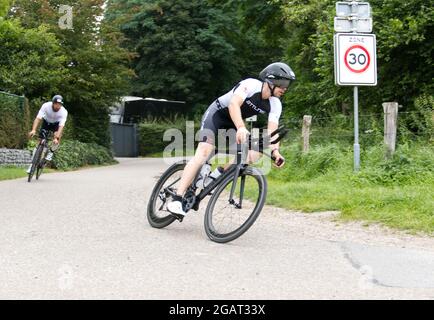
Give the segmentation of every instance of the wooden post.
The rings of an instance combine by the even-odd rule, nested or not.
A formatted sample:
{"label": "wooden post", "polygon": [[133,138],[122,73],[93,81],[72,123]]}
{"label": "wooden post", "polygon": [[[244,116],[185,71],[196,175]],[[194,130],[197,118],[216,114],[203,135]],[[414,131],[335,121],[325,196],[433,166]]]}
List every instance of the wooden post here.
{"label": "wooden post", "polygon": [[312,116],[306,115],[303,118],[302,136],[303,138],[303,152],[306,153],[309,151],[309,144],[310,132],[310,128],[311,124]]}
{"label": "wooden post", "polygon": [[395,151],[396,139],[397,128],[398,106],[398,102],[383,102],[384,118],[384,141],[386,148],[386,157],[389,158],[392,156]]}

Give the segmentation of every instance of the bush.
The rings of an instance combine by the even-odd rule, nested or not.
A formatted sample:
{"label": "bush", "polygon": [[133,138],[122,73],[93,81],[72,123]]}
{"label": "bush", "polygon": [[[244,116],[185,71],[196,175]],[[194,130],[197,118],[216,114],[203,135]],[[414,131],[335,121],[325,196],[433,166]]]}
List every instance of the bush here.
{"label": "bush", "polygon": [[99,165],[116,163],[110,151],[104,147],[93,143],[84,143],[73,140],[63,140],[58,150],[54,155],[52,165],[55,168],[64,170],[77,168],[89,165]]}
{"label": "bush", "polygon": [[107,108],[103,106],[80,104],[78,107],[72,104],[69,106],[70,114],[74,114],[74,127],[73,134],[74,140],[78,140],[85,143],[96,143],[99,145],[109,148],[111,139],[110,136],[110,121]]}
{"label": "bush", "polygon": [[[190,121],[184,117],[175,116],[174,118],[165,119],[151,118],[148,119],[138,125],[139,137],[139,154],[143,156],[158,153],[162,153],[166,147],[173,141],[163,141],[164,134],[167,130],[174,129],[178,130],[182,133],[183,139],[183,143],[184,149],[186,142],[186,121]],[[194,133],[196,133],[199,128],[200,121],[195,121],[194,126]]]}
{"label": "bush", "polygon": [[331,144],[323,146],[313,146],[308,154],[303,154],[299,145],[295,143],[282,148],[282,153],[286,158],[287,163],[282,170],[272,170],[270,174],[271,178],[282,181],[300,181],[314,179],[323,176],[332,178],[341,177],[345,180],[350,181],[355,185],[371,185],[392,186],[411,185],[434,179],[434,146],[427,144],[416,143],[399,145],[395,153],[391,159],[386,160],[383,145],[369,146],[361,150],[361,170],[356,175],[353,171],[353,149],[349,147],[343,148],[335,144]]}
{"label": "bush", "polygon": [[370,156],[366,158],[365,164],[359,175],[350,177],[358,183],[388,186],[393,185],[409,185],[422,183],[425,179],[427,181],[434,178],[434,150],[433,146],[428,146],[417,144],[404,144],[399,147],[391,159],[384,159],[384,149],[380,147],[372,148],[368,151]]}
{"label": "bush", "polygon": [[24,98],[15,96],[11,96],[0,92],[0,147],[18,149],[24,147],[26,140],[28,113],[28,108]]}
{"label": "bush", "polygon": [[434,97],[428,94],[424,94],[415,99],[414,106],[415,111],[410,113],[407,117],[403,117],[400,122],[399,131],[400,136],[402,141],[411,141],[416,137],[432,141],[434,140]]}
{"label": "bush", "polygon": [[323,146],[315,146],[307,153],[303,153],[299,144],[297,143],[290,144],[292,145],[282,147],[281,152],[286,160],[286,164],[283,170],[272,170],[270,174],[274,178],[278,180],[291,181],[307,179],[327,173],[329,171],[341,168],[348,160],[347,150],[334,143]]}

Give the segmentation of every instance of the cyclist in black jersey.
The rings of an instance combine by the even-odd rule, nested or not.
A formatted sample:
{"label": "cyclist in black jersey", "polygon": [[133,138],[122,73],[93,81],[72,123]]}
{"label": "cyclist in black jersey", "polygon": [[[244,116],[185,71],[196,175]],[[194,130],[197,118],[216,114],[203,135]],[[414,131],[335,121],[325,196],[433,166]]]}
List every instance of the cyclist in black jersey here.
{"label": "cyclist in black jersey", "polygon": [[[233,129],[236,134],[236,143],[245,143],[248,132],[243,119],[259,114],[268,114],[268,131],[272,132],[278,128],[282,105],[280,99],[286,91],[289,86],[295,79],[295,74],[287,64],[278,61],[269,65],[260,72],[259,79],[248,78],[238,83],[233,89],[217,99],[209,106],[202,118],[200,134],[201,139],[194,157],[187,163],[178,186],[177,193],[167,207],[170,212],[176,217],[185,216],[185,212],[182,205],[182,197],[199,170],[214,150],[218,129]],[[275,158],[275,164],[280,163],[279,167],[284,166],[284,159],[279,152],[279,142],[271,146],[272,154]],[[250,164],[260,159],[261,153],[250,150],[247,159]]]}

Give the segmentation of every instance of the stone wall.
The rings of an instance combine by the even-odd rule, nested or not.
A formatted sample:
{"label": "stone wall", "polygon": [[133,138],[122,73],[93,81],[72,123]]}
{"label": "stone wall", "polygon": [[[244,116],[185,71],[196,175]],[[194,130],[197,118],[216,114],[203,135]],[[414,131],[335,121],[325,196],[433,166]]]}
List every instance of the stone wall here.
{"label": "stone wall", "polygon": [[0,165],[27,165],[31,163],[32,159],[31,155],[31,151],[26,150],[14,149],[10,149],[0,148]]}

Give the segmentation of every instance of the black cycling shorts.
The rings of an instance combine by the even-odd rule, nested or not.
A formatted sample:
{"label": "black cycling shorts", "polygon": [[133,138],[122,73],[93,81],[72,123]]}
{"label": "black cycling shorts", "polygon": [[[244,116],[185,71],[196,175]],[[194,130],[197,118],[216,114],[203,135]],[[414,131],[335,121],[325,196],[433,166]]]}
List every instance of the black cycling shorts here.
{"label": "black cycling shorts", "polygon": [[43,121],[39,134],[39,136],[41,139],[44,138],[42,134],[42,130],[46,130],[54,132],[58,131],[59,127],[59,122],[54,123],[50,123],[48,122],[44,119],[42,119]]}
{"label": "black cycling shorts", "polygon": [[235,143],[236,128],[233,122],[230,118],[228,110],[222,110],[217,100],[208,107],[208,108],[202,118],[201,123],[201,128],[198,134],[200,142],[205,142],[216,146],[216,142],[227,143],[228,139],[230,145]]}

